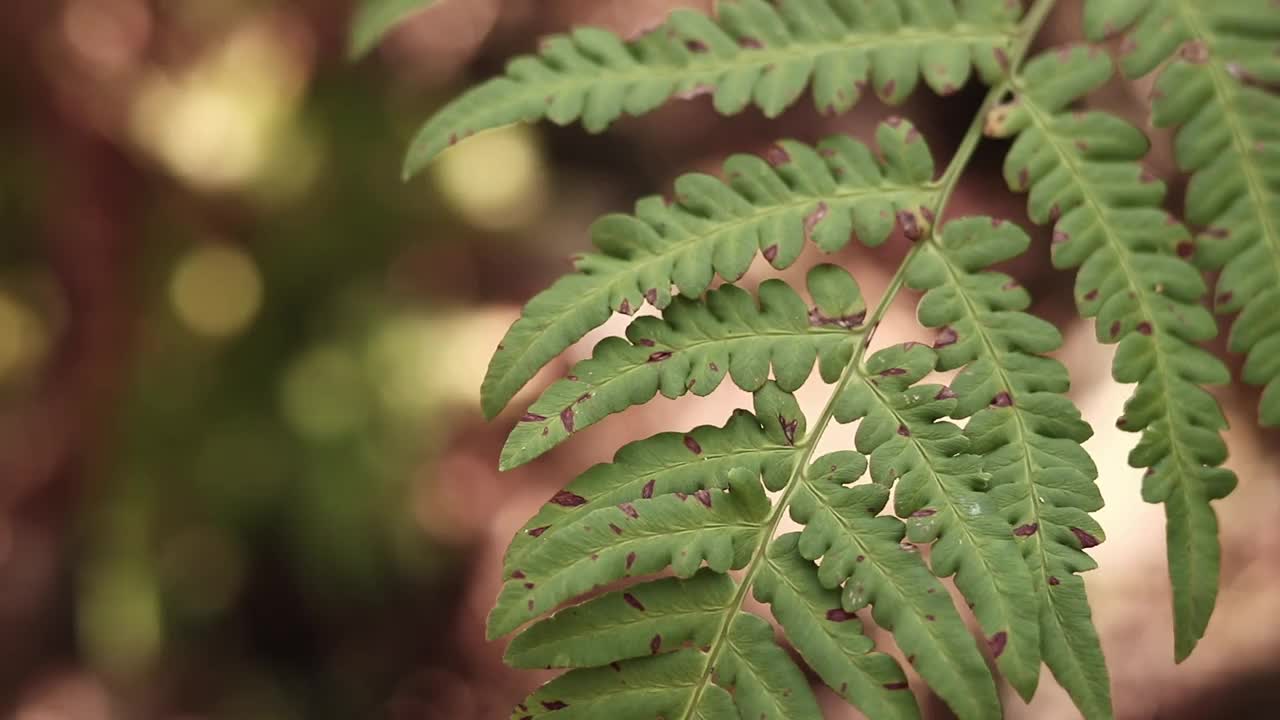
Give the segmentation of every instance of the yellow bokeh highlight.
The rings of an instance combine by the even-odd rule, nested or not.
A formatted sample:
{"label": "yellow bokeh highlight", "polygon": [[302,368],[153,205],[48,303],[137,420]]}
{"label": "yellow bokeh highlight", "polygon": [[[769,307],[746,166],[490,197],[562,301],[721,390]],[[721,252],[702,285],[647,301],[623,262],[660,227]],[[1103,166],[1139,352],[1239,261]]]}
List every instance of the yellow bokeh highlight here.
{"label": "yellow bokeh highlight", "polygon": [[209,338],[223,338],[235,335],[247,328],[261,307],[263,289],[262,278],[256,265],[247,253],[226,245],[213,244],[197,247],[179,260],[170,282],[170,298],[177,317],[192,332]]}
{"label": "yellow bokeh highlight", "polygon": [[37,365],[47,353],[50,341],[47,330],[39,317],[27,306],[6,292],[0,289],[0,382],[10,380]]}
{"label": "yellow bokeh highlight", "polygon": [[470,224],[481,229],[497,231],[514,229],[535,220],[546,206],[549,196],[549,180],[544,160],[534,134],[527,126],[516,125],[481,133],[462,142],[442,155],[432,166],[441,193],[454,209]]}

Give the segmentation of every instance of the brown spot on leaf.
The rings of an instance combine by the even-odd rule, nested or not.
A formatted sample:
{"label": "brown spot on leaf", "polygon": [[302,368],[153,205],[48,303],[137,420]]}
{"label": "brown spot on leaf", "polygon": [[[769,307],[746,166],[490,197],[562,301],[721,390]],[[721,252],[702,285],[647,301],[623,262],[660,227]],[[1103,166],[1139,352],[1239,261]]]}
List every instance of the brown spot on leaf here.
{"label": "brown spot on leaf", "polygon": [[1087,301],[1092,301],[1098,298],[1099,292],[1096,288],[1087,292],[1082,298]]}
{"label": "brown spot on leaf", "polygon": [[528,532],[529,535],[536,538],[542,535],[550,526],[549,525],[530,529]]}
{"label": "brown spot on leaf", "polygon": [[567,507],[579,506],[588,503],[587,499],[570,491],[565,490],[561,490],[554,495],[550,501],[551,503]]}
{"label": "brown spot on leaf", "polygon": [[992,654],[993,658],[999,658],[1006,646],[1007,642],[1007,633],[1004,631],[999,631],[987,640],[988,646]]}
{"label": "brown spot on leaf", "polygon": [[773,263],[777,257],[779,252],[779,246],[775,243],[765,247],[762,253],[764,257],[768,262]]}
{"label": "brown spot on leaf", "polygon": [[547,417],[533,413],[525,413],[520,419],[521,422],[537,422],[546,420]]}
{"label": "brown spot on leaf", "polygon": [[702,449],[698,442],[690,434],[683,437],[683,443],[685,447],[695,454],[702,454]]}
{"label": "brown spot on leaf", "polygon": [[907,374],[907,369],[894,367],[895,368],[889,368],[880,372],[879,375],[884,376],[899,376]]}
{"label": "brown spot on leaf", "polygon": [[654,363],[664,361],[668,359],[672,356],[672,352],[668,351],[658,351],[653,353],[648,357],[647,362]]}
{"label": "brown spot on leaf", "polygon": [[659,653],[661,646],[662,639],[660,634],[653,636],[650,642],[650,646],[651,654],[655,655]]}
{"label": "brown spot on leaf", "polygon": [[957,397],[956,393],[948,386],[943,386],[935,396],[935,400],[940,400],[953,399]]}
{"label": "brown spot on leaf", "polygon": [[1152,334],[1153,330],[1151,323],[1144,321],[1139,323],[1136,327],[1136,331],[1141,334],[1148,336]]}
{"label": "brown spot on leaf", "polygon": [[560,416],[561,421],[564,428],[568,433],[572,433],[574,429],[574,423],[575,419],[572,407],[568,407],[561,411]]}
{"label": "brown spot on leaf", "polygon": [[1187,259],[1192,257],[1195,249],[1193,244],[1189,241],[1182,241],[1176,246],[1175,251],[1178,257]]}
{"label": "brown spot on leaf", "polygon": [[741,47],[745,49],[762,49],[764,46],[760,39],[750,36],[744,36],[739,38],[738,42]]}
{"label": "brown spot on leaf", "polygon": [[1179,49],[1178,54],[1181,59],[1193,64],[1202,64],[1209,59],[1210,52],[1208,47],[1204,41],[1200,40],[1192,40],[1183,44]]}
{"label": "brown spot on leaf", "polygon": [[923,233],[917,216],[909,210],[902,210],[897,212],[897,220],[902,229],[904,235],[910,240],[917,241],[921,238]]}
{"label": "brown spot on leaf", "polygon": [[829,208],[826,202],[819,202],[813,211],[807,215],[804,221],[804,236],[806,241],[811,241],[813,232],[821,221],[827,216]]}
{"label": "brown spot on leaf", "polygon": [[646,338],[641,338],[636,341],[637,346],[649,347],[653,347],[657,344],[654,340]]}
{"label": "brown spot on leaf", "polygon": [[1120,321],[1114,321],[1110,328],[1110,337],[1114,339],[1119,336],[1122,326]]}
{"label": "brown spot on leaf", "polygon": [[708,508],[712,507],[712,498],[710,492],[705,489],[700,489],[694,492],[696,499]]}
{"label": "brown spot on leaf", "polygon": [[778,145],[772,145],[765,151],[764,156],[765,160],[772,166],[777,167],[790,162],[791,158],[785,149]]}
{"label": "brown spot on leaf", "polygon": [[826,619],[833,622],[844,622],[853,619],[857,617],[856,613],[848,612],[841,608],[834,608],[826,612]]}
{"label": "brown spot on leaf", "polygon": [[909,429],[904,425],[900,425],[897,430],[897,434],[904,437],[910,437],[911,433]]}
{"label": "brown spot on leaf", "polygon": [[949,326],[944,326],[939,331],[934,341],[933,348],[939,348],[953,344],[958,341],[958,336],[955,330]]}
{"label": "brown spot on leaf", "polygon": [[636,552],[629,552],[625,559],[625,568],[629,571],[635,563],[636,559]]}
{"label": "brown spot on leaf", "polygon": [[992,399],[991,404],[994,407],[1009,407],[1015,404],[1014,403],[1013,399],[1008,391],[1001,391]]}
{"label": "brown spot on leaf", "polygon": [[1018,537],[1028,537],[1038,533],[1038,523],[1029,523],[1015,528],[1014,527],[1013,534]]}
{"label": "brown spot on leaf", "polygon": [[638,512],[632,503],[622,503],[617,506],[624,514],[633,519],[638,519]]}
{"label": "brown spot on leaf", "polygon": [[643,486],[641,495],[643,499],[649,499],[653,497],[655,483],[657,479],[651,479]]}
{"label": "brown spot on leaf", "polygon": [[909,683],[906,681],[897,681],[899,682],[885,683],[881,686],[888,690],[904,690],[909,688]]}
{"label": "brown spot on leaf", "polygon": [[1097,546],[1100,541],[1093,535],[1086,531],[1076,527],[1071,527],[1070,530],[1076,537],[1080,543],[1082,548],[1091,548]]}
{"label": "brown spot on leaf", "polygon": [[630,305],[629,300],[624,298],[619,305],[617,309],[618,312],[625,315],[630,315],[634,312]]}
{"label": "brown spot on leaf", "polygon": [[691,52],[696,53],[702,53],[707,52],[708,46],[702,41],[695,39],[687,39],[684,46]]}
{"label": "brown spot on leaf", "polygon": [[798,419],[793,419],[789,420],[779,414],[778,420],[788,445],[794,445],[796,432],[798,427]]}
{"label": "brown spot on leaf", "polygon": [[610,529],[617,535],[621,535],[623,532],[622,528],[611,522],[609,525]]}
{"label": "brown spot on leaf", "polygon": [[557,711],[568,707],[568,704],[562,701],[557,700],[555,701],[542,701],[541,703],[547,711]]}
{"label": "brown spot on leaf", "polygon": [[915,517],[919,518],[932,516],[936,514],[938,510],[931,508],[925,508],[911,513],[911,517]]}
{"label": "brown spot on leaf", "polygon": [[1052,586],[1056,586],[1060,584],[1060,579],[1055,576],[1050,576],[1048,579],[1048,584]]}
{"label": "brown spot on leaf", "polygon": [[632,593],[624,593],[623,598],[626,603],[637,610],[642,612],[646,610],[644,606]]}
{"label": "brown spot on leaf", "polygon": [[643,293],[644,297],[649,304],[656,307],[658,298],[656,288],[650,288]]}

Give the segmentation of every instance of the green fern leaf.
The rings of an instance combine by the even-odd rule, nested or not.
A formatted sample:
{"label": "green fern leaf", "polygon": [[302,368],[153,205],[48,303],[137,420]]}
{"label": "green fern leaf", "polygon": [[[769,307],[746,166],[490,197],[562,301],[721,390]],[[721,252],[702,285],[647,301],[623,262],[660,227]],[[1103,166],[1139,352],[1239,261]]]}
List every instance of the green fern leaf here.
{"label": "green fern leaf", "polygon": [[1280,325],[1273,310],[1280,299],[1280,133],[1275,119],[1280,115],[1280,99],[1272,92],[1280,83],[1280,67],[1274,50],[1280,39],[1280,24],[1274,4],[1263,0],[1241,0],[1225,3],[1161,2],[1090,3],[1091,32],[1098,36],[1138,20],[1125,44],[1124,70],[1131,76],[1146,74],[1167,58],[1172,61],[1159,73],[1152,96],[1153,122],[1160,127],[1179,127],[1174,146],[1179,167],[1192,173],[1185,197],[1186,219],[1201,230],[1197,238],[1195,260],[1200,267],[1221,271],[1215,293],[1215,310],[1220,313],[1240,313],[1228,340],[1231,351],[1248,354],[1242,378],[1247,382],[1265,386],[1259,410],[1260,422],[1267,426],[1280,426]]}
{"label": "green fern leaf", "polygon": [[742,154],[725,163],[726,183],[702,174],[687,175],[675,181],[676,202],[669,205],[656,196],[638,202],[635,216],[613,215],[599,220],[592,229],[592,240],[602,252],[581,257],[576,264],[578,272],[564,277],[532,299],[504,338],[492,360],[482,386],[482,407],[489,418],[495,416],[540,368],[591,330],[603,324],[614,311],[629,315],[646,302],[663,309],[670,303],[673,283],[684,297],[701,297],[717,273],[727,281],[739,279],[759,252],[776,268],[793,264],[808,239],[828,253],[845,246],[854,233],[865,245],[876,246],[887,238],[899,216],[913,217],[931,198],[933,162],[917,131],[905,121],[882,125],[876,135],[884,161],[878,160],[869,148],[847,137],[834,137],[813,148],[796,142],[782,141],[766,160]]}
{"label": "green fern leaf", "polygon": [[749,477],[723,490],[700,490],[691,495],[662,495],[647,499],[642,498],[589,512],[581,521],[543,539],[522,558],[519,576],[506,581],[489,619],[489,636],[497,637],[572,598],[611,581],[657,572],[670,566],[681,578],[693,575],[704,561],[716,573],[747,566],[770,506],[758,477]]}
{"label": "green fern leaf", "polygon": [[1030,60],[1016,81],[1017,99],[989,119],[991,134],[1018,137],[1006,160],[1005,175],[1012,189],[1030,192],[1029,211],[1035,222],[1054,222],[1053,262],[1060,268],[1079,267],[1075,296],[1082,315],[1095,318],[1098,341],[1119,344],[1112,374],[1118,381],[1138,384],[1117,426],[1144,435],[1128,460],[1132,466],[1149,469],[1143,481],[1143,498],[1165,504],[1170,573],[1174,588],[1176,658],[1184,659],[1204,633],[1216,598],[1219,555],[1217,519],[1208,502],[1225,496],[1235,486],[1234,474],[1218,467],[1226,457],[1226,447],[1219,433],[1227,424],[1214,398],[1201,386],[1229,381],[1226,366],[1196,344],[1216,336],[1216,323],[1199,302],[1206,289],[1198,272],[1187,261],[1193,247],[1186,229],[1161,209],[1165,187],[1137,164],[1148,146],[1141,132],[1118,119],[1102,113],[1068,114],[1060,110],[1111,77],[1111,60],[1094,49],[1068,48]]}
{"label": "green fern leaf", "polygon": [[348,45],[349,58],[357,59],[365,55],[377,45],[388,32],[409,17],[436,4],[437,0],[364,0],[357,10],[352,22]]}
{"label": "green fern leaf", "polygon": [[[528,628],[509,644],[504,660],[513,667],[532,669],[605,666],[612,662],[654,654],[663,647],[678,648],[688,641],[696,648],[709,645],[735,594],[736,586],[728,576],[704,569],[687,579],[666,578],[631,586],[627,590],[610,593],[565,610]],[[607,635],[608,643],[599,641]]]}
{"label": "green fern leaf", "polygon": [[612,463],[598,465],[588,470],[548,501],[513,539],[504,561],[504,575],[520,579],[525,558],[541,543],[580,524],[594,511],[634,500],[679,493],[687,495],[706,490],[718,489],[731,469],[746,469],[761,475],[767,487],[774,490],[784,486],[800,453],[784,436],[777,440],[747,411],[737,411],[722,428],[706,426],[684,433],[665,433],[627,445],[620,450]]}
{"label": "green fern leaf", "polygon": [[670,399],[690,392],[703,397],[716,389],[727,374],[739,388],[753,392],[763,387],[771,372],[782,390],[794,391],[806,382],[817,358],[825,381],[834,383],[853,354],[855,335],[865,313],[865,305],[851,275],[835,265],[818,265],[809,274],[810,292],[818,299],[813,309],[793,290],[780,280],[768,280],[759,288],[760,308],[748,292],[729,284],[709,292],[703,302],[677,297],[660,318],[640,317],[629,326],[626,340],[612,336],[596,346],[592,358],[574,365],[570,378],[554,383],[527,412],[512,432],[501,455],[500,468],[507,469],[521,465],[566,440],[571,433],[593,424],[606,416],[649,401],[659,390]]}
{"label": "green fern leaf", "polygon": [[915,543],[934,543],[931,563],[936,576],[956,576],[957,585],[975,611],[991,650],[1005,675],[1024,697],[1032,697],[1039,677],[1040,657],[1036,603],[1031,576],[1023,563],[1012,530],[986,492],[988,478],[982,470],[982,458],[967,452],[969,442],[956,425],[938,420],[949,415],[957,404],[953,392],[939,385],[915,385],[936,366],[937,354],[923,345],[913,344],[880,351],[866,363],[866,372],[838,398],[835,414],[837,421],[863,419],[856,436],[856,449],[870,457],[872,480],[895,489],[895,513],[907,521],[908,540]]}
{"label": "green fern leaf", "polygon": [[996,504],[1030,571],[1039,627],[1040,651],[1049,667],[1087,718],[1106,718],[1112,715],[1108,674],[1081,579],[1074,574],[1096,566],[1082,550],[1103,540],[1102,530],[1088,514],[1104,505],[1095,483],[1097,469],[1081,445],[1093,433],[1071,401],[1061,394],[1070,387],[1066,370],[1059,362],[1041,355],[1058,349],[1063,341],[1055,327],[1024,312],[1031,302],[1028,293],[1005,274],[986,271],[987,267],[1023,254],[1031,240],[1012,223],[973,218],[948,223],[941,236],[923,248],[908,270],[907,284],[925,292],[917,311],[922,324],[939,329],[935,345],[940,370],[962,369],[949,388],[954,404],[953,417],[969,419],[964,432],[973,444],[966,450],[980,456],[990,480],[989,500]]}
{"label": "green fern leaf", "polygon": [[[828,588],[842,586],[842,610],[853,614],[871,604],[875,623],[893,633],[894,639],[932,689],[962,718],[997,718],[1001,711],[992,678],[971,635],[940,582],[923,562],[915,545],[905,542],[906,526],[897,518],[876,516],[888,501],[889,489],[879,483],[844,486],[862,475],[868,464],[861,454],[845,451],[824,456],[813,463],[807,481],[794,495],[791,505],[792,518],[805,525],[798,542],[799,553],[807,560],[822,560],[818,570],[821,584]],[[888,689],[903,689],[905,685],[894,684]]]}
{"label": "green fern leaf", "polygon": [[878,0],[869,3],[846,0],[785,0],[776,6],[764,0],[737,0],[721,3],[716,21],[693,10],[676,10],[664,25],[628,43],[601,29],[583,28],[547,39],[538,54],[514,58],[504,74],[471,90],[436,114],[420,131],[406,159],[406,177],[418,171],[444,149],[477,131],[544,118],[561,125],[580,119],[588,131],[600,132],[623,114],[642,115],[671,99],[713,93],[716,110],[725,115],[737,114],[753,103],[772,118],[794,103],[812,79],[817,109],[834,115],[848,110],[859,98],[868,80],[880,98],[894,105],[903,101],[915,88],[921,75],[937,93],[951,93],[965,84],[974,65],[986,81],[999,77],[1017,18],[1017,4],[979,0]]}
{"label": "green fern leaf", "polygon": [[687,720],[740,720],[732,699],[726,690],[706,682],[706,656],[697,650],[683,649],[673,652],[618,662],[614,665],[573,670],[552,680],[514,708],[510,716],[512,720],[596,720],[600,718],[659,717]]}
{"label": "green fern leaf", "polygon": [[856,615],[843,609],[838,590],[825,588],[819,580],[817,567],[798,552],[799,533],[790,533],[777,538],[769,546],[765,563],[752,589],[756,599],[768,604],[794,647],[825,683],[845,699],[873,718],[910,720],[921,716],[914,695],[900,690],[907,686],[907,678],[892,656],[873,651],[873,641],[864,634]]}

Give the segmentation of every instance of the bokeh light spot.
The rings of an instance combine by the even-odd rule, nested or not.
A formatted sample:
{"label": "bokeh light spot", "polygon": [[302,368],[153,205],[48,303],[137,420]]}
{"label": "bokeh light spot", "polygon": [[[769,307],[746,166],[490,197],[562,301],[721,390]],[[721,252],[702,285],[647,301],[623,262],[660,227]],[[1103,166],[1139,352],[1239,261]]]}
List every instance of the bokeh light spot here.
{"label": "bokeh light spot", "polygon": [[199,335],[216,338],[228,337],[240,333],[249,325],[259,310],[262,300],[262,279],[257,267],[250,256],[238,249],[224,245],[208,245],[194,249],[182,258],[175,269],[170,287],[170,296],[175,312],[184,325]]}
{"label": "bokeh light spot", "polygon": [[326,439],[345,435],[360,428],[368,416],[368,390],[364,383],[359,364],[345,349],[335,346],[323,346],[307,351],[288,370],[283,382],[281,402],[283,413],[290,426],[301,435],[316,439]]}
{"label": "bokeh light spot", "polygon": [[521,124],[478,134],[457,145],[442,155],[432,167],[442,194],[466,221],[475,227],[496,231],[521,227],[536,219],[546,205],[549,197],[547,173],[541,153],[532,130]]}

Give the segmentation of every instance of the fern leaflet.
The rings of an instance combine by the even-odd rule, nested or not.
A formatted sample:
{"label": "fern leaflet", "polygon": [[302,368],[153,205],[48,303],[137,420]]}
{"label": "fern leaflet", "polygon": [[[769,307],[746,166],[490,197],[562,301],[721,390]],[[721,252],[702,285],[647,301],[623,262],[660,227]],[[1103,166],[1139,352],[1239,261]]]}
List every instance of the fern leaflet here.
{"label": "fern leaflet", "polygon": [[812,79],[815,104],[823,113],[843,113],[856,103],[868,81],[881,99],[898,104],[914,90],[921,75],[934,90],[945,95],[963,86],[974,66],[987,81],[997,78],[1008,61],[1008,46],[1016,30],[1017,4],[994,0],[884,0],[784,0],[776,5],[762,0],[737,0],[720,4],[716,21],[692,10],[675,10],[664,25],[628,43],[603,30],[584,28],[546,40],[538,54],[519,57],[508,63],[506,74],[470,90],[431,119],[418,134],[406,160],[405,175],[411,175],[452,144],[476,132],[516,122],[545,118],[562,125],[580,119],[587,131],[600,132],[624,113],[641,116],[672,98],[712,93],[717,111],[731,116],[754,104],[772,118],[794,103]]}
{"label": "fern leaflet", "polygon": [[1174,590],[1176,656],[1184,659],[1204,632],[1216,598],[1219,555],[1217,517],[1208,502],[1225,496],[1235,486],[1234,474],[1218,467],[1227,455],[1220,433],[1227,425],[1216,400],[1201,386],[1229,381],[1225,365],[1195,344],[1216,336],[1216,323],[1199,302],[1206,288],[1200,275],[1187,260],[1192,248],[1189,234],[1177,220],[1161,209],[1165,187],[1136,163],[1146,152],[1147,141],[1140,131],[1105,113],[1068,114],[1061,110],[1111,77],[1111,61],[1096,49],[1064,48],[1029,61],[1015,82],[1016,99],[990,117],[991,135],[1019,135],[1006,161],[1005,174],[1012,189],[1030,192],[1029,211],[1034,221],[1054,223],[1053,261],[1058,267],[1079,267],[1075,295],[1082,315],[1095,318],[1098,341],[1119,344],[1113,370],[1116,380],[1138,384],[1117,426],[1144,436],[1129,458],[1131,465],[1148,469],[1143,482],[1143,498],[1166,505],[1169,564]]}
{"label": "fern leaflet", "polygon": [[784,140],[764,159],[740,154],[725,162],[726,183],[701,173],[683,176],[675,184],[676,201],[669,206],[658,196],[639,201],[634,216],[611,214],[592,227],[592,239],[602,253],[584,255],[575,262],[578,272],[564,277],[531,300],[498,347],[482,385],[482,405],[487,416],[495,416],[541,367],[616,312],[631,314],[645,302],[662,309],[670,303],[672,284],[687,298],[701,297],[717,273],[727,281],[739,279],[759,252],[778,269],[792,265],[809,239],[828,253],[844,246],[854,233],[864,243],[875,247],[887,238],[900,214],[915,214],[931,197],[932,163],[909,139],[915,131],[905,123],[880,127],[876,136],[884,161],[878,160],[868,147],[847,137],[831,138],[814,148]]}
{"label": "fern leaflet", "polygon": [[1137,22],[1126,42],[1123,66],[1129,76],[1143,75],[1168,58],[1170,62],[1159,74],[1152,95],[1153,121],[1161,127],[1179,126],[1174,149],[1180,167],[1192,173],[1186,192],[1187,221],[1200,229],[1195,250],[1196,264],[1220,272],[1214,300],[1217,313],[1240,313],[1228,340],[1232,352],[1248,353],[1242,379],[1265,387],[1258,415],[1266,426],[1280,426],[1280,325],[1273,310],[1280,297],[1280,130],[1274,120],[1280,113],[1280,99],[1272,93],[1280,83],[1280,67],[1274,51],[1280,36],[1280,20],[1272,3],[1260,0],[1207,4],[1186,0],[1150,2],[1100,3],[1095,0],[1087,8],[1092,15],[1088,30],[1096,37]]}

